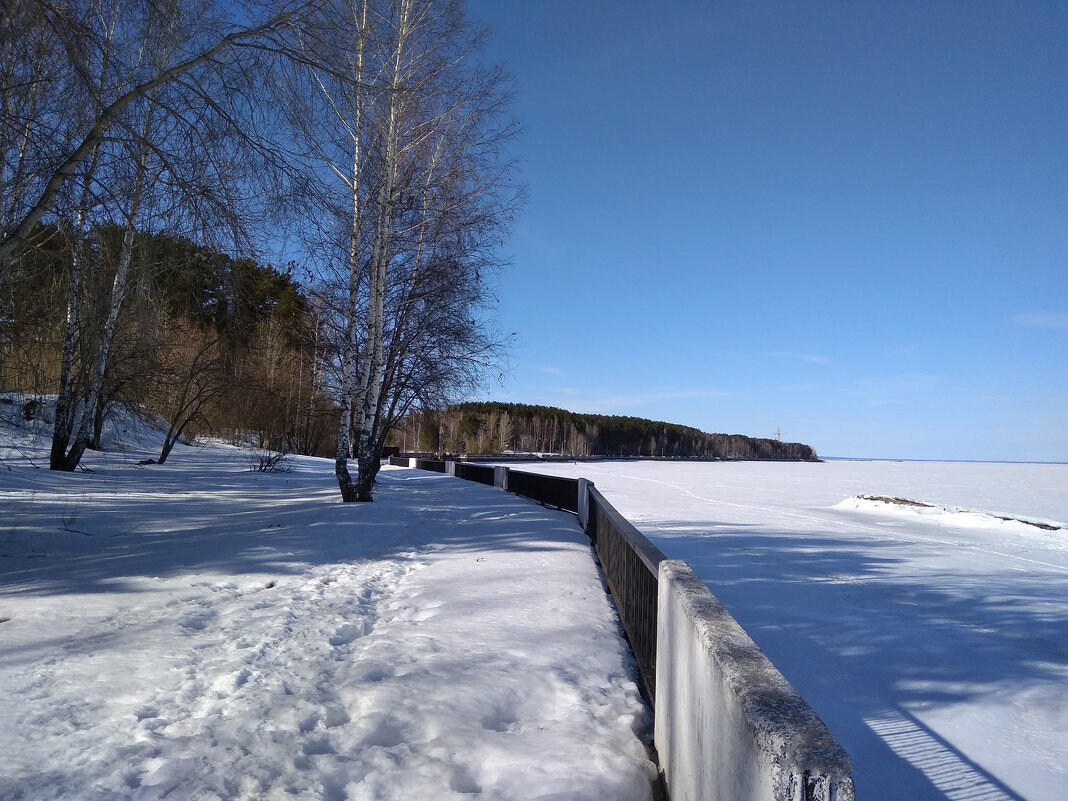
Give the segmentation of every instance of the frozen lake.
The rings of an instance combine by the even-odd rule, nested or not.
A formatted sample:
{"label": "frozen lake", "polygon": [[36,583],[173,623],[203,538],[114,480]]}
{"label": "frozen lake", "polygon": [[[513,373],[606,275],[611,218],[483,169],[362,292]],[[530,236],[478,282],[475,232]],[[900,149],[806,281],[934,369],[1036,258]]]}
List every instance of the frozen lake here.
{"label": "frozen lake", "polygon": [[[1035,464],[830,461],[822,463],[690,463],[624,462],[509,465],[517,469],[590,478],[608,499],[671,558],[685,558],[837,735],[853,757],[858,798],[971,801],[1054,801],[1065,797],[1068,765],[1068,529],[1046,530],[999,516],[1063,525],[1068,519],[1068,464]],[[934,505],[930,508],[857,500],[859,494],[902,497]]]}

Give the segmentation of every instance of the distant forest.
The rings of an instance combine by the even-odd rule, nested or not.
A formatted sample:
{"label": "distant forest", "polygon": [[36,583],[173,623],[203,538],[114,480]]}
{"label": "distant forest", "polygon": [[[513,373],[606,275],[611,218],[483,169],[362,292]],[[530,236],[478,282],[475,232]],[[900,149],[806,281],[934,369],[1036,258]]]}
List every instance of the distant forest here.
{"label": "distant forest", "polygon": [[816,461],[817,453],[808,445],[734,434],[707,433],[691,427],[634,417],[581,414],[553,407],[494,402],[455,404],[441,411],[422,411],[409,415],[393,433],[389,443],[406,452],[442,452],[475,455],[515,452],[583,456],[702,459]]}

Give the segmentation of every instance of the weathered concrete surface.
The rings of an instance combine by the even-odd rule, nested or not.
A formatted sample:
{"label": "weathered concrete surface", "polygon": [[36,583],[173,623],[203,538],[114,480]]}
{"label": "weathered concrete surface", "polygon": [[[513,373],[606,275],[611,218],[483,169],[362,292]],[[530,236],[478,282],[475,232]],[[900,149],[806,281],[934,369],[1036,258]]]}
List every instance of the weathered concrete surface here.
{"label": "weathered concrete surface", "polygon": [[671,801],[854,801],[850,758],[824,724],[684,561],[666,560],[660,564],[655,738]]}

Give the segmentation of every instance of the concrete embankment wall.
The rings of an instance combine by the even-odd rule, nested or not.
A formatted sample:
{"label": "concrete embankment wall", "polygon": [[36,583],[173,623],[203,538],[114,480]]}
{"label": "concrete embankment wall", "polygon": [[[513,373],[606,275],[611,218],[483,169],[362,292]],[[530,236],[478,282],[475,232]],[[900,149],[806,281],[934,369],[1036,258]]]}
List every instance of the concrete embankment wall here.
{"label": "concrete embankment wall", "polygon": [[671,801],[854,801],[849,757],[828,729],[685,562],[665,559],[659,566],[657,664],[654,738]]}

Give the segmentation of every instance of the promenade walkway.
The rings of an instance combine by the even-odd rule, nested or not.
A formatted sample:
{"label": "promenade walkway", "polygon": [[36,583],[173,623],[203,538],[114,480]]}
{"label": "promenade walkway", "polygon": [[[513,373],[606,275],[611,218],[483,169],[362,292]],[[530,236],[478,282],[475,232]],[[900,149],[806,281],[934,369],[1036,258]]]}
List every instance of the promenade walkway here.
{"label": "promenade walkway", "polygon": [[0,513],[0,692],[6,700],[0,712],[0,797],[7,799],[287,799],[443,801],[476,798],[506,801],[647,801],[655,771],[641,743],[651,724],[634,680],[635,671],[587,544],[573,517],[487,487],[421,471],[385,468],[374,504],[340,504],[328,461],[296,458],[289,474],[253,474],[238,451],[223,446],[179,447],[164,466],[136,467],[153,442],[122,440],[123,451],[89,455],[91,473],[57,474],[32,467],[35,444],[29,434],[8,428],[1,432]]}

